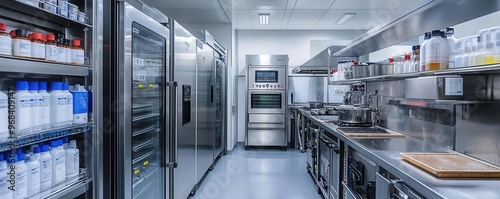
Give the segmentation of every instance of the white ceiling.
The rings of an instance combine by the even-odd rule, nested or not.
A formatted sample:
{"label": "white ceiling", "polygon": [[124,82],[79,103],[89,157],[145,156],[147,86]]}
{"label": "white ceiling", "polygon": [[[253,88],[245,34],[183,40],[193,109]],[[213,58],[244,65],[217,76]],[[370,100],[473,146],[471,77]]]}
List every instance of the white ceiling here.
{"label": "white ceiling", "polygon": [[[412,10],[419,1],[413,0],[142,0],[147,4],[158,9],[167,15],[182,23],[231,23],[235,29],[320,29],[324,30],[333,29],[369,29],[387,23],[396,19],[405,13]],[[270,25],[259,25],[258,13],[270,13]],[[341,25],[335,23],[342,17],[344,13],[357,13],[352,19]]]}

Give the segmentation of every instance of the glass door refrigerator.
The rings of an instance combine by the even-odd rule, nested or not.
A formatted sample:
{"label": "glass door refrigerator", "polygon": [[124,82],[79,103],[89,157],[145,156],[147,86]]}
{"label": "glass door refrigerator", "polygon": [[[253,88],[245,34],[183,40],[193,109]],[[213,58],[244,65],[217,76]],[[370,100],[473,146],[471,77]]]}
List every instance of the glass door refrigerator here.
{"label": "glass door refrigerator", "polygon": [[169,171],[168,167],[169,137],[168,96],[169,89],[167,85],[169,74],[169,29],[148,16],[129,3],[121,1],[115,3],[117,16],[115,24],[116,38],[110,45],[112,67],[108,69],[109,75],[107,82],[111,85],[106,92],[109,114],[104,118],[112,124],[105,135],[110,146],[105,158],[108,162],[109,173],[105,173],[105,180],[107,184],[104,197],[129,199],[134,198],[168,198],[168,187]]}

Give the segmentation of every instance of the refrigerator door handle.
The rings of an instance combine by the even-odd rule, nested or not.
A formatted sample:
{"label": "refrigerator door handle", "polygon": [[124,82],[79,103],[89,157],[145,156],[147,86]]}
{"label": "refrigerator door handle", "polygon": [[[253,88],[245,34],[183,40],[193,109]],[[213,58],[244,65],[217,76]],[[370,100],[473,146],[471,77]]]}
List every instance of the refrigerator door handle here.
{"label": "refrigerator door handle", "polygon": [[211,96],[210,94],[211,98],[211,103],[215,102],[214,101],[214,87],[215,86],[211,85]]}
{"label": "refrigerator door handle", "polygon": [[[169,162],[166,167],[173,168],[177,168],[178,162],[178,142],[177,121],[177,117],[174,115],[172,115],[172,118],[171,135],[173,135],[172,142],[173,149],[174,153],[170,154],[172,155],[173,162]],[[177,112],[177,101],[178,83],[174,81],[175,82],[167,82],[167,86],[172,87],[174,87],[173,96],[171,102],[172,106],[171,107],[172,110],[171,113],[176,114]]]}

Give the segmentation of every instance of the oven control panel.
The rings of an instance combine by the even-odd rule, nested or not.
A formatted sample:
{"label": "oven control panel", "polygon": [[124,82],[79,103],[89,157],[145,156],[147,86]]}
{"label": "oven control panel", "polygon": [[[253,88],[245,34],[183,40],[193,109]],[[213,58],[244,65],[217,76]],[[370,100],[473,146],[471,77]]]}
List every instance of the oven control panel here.
{"label": "oven control panel", "polygon": [[270,90],[279,89],[285,89],[284,85],[278,84],[270,84],[258,83],[254,83],[256,84],[251,84],[249,87],[249,89],[272,89]]}

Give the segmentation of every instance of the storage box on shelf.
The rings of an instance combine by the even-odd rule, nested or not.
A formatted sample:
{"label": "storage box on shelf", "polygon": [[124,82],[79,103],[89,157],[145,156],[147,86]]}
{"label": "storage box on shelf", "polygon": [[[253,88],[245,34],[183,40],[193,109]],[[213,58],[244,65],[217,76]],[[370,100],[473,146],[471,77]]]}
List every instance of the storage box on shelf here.
{"label": "storage box on shelf", "polygon": [[[23,13],[31,15],[38,13],[44,13],[35,15],[35,17],[39,17],[43,20],[49,20],[68,27],[92,27],[88,23],[90,18],[86,16],[85,12],[81,12],[76,5],[71,3],[67,1],[60,0],[61,4],[59,5],[57,0],[53,1],[45,0],[4,0],[0,2],[0,6],[5,6],[14,11]],[[36,6],[36,2],[38,2],[38,6]]]}

